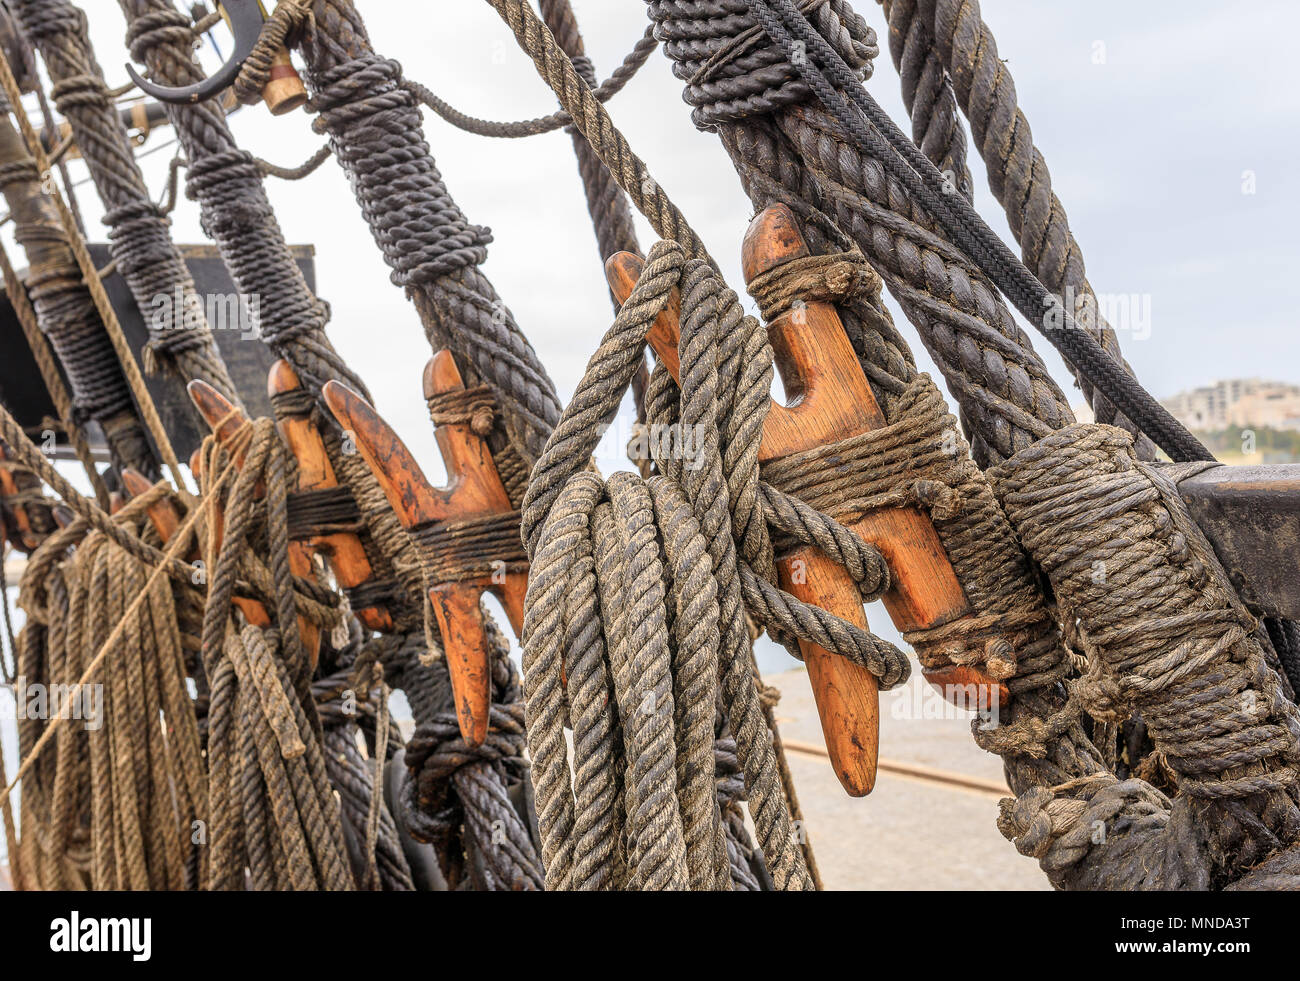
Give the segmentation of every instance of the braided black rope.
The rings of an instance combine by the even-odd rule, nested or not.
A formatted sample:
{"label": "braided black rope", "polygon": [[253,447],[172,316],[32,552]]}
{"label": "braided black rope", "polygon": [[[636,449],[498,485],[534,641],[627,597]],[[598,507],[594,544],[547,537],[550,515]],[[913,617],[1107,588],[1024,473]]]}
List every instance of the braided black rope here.
{"label": "braided black rope", "polygon": [[[1072,317],[961,196],[945,193],[946,180],[921,150],[902,133],[861,84],[839,53],[817,32],[791,0],[745,0],[751,13],[850,137],[884,164],[890,173],[938,221],[952,242],[961,248],[1078,371],[1082,373],[1177,462],[1212,459],[1210,452],[1126,372],[1090,333],[1078,329]],[[1060,310],[1064,327],[1058,330],[1045,328],[1042,316],[1047,309]],[[861,114],[855,113],[846,98],[846,93]]]}

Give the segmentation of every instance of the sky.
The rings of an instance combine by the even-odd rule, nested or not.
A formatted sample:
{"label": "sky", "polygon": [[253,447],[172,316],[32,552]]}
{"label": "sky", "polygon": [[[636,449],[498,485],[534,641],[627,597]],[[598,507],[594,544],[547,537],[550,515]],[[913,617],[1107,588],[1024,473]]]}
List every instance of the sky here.
{"label": "sky", "polygon": [[[1091,281],[1100,295],[1135,299],[1121,343],[1139,378],[1159,397],[1220,378],[1255,375],[1300,383],[1300,339],[1293,295],[1300,248],[1291,225],[1300,208],[1300,170],[1295,165],[1300,96],[1292,75],[1300,6],[1291,0],[1189,0],[1134,3],[1130,0],[988,0],[982,5],[1084,253]],[[612,316],[567,133],[559,132],[522,141],[495,141],[464,133],[429,114],[425,133],[450,191],[468,217],[496,233],[485,271],[540,354],[564,400],[569,396]],[[331,161],[302,183],[268,180],[270,197],[289,242],[315,244],[318,291],[332,306],[331,340],[370,386],[380,408],[436,481],[442,473],[420,391],[421,368],[431,353],[413,308],[392,282],[339,167]],[[553,112],[556,100],[486,0],[366,0],[360,5],[377,52],[400,61],[408,75],[467,113],[497,119],[524,119]],[[609,107],[614,119],[739,288],[739,244],[753,211],[716,136],[695,131],[666,58],[658,52]],[[647,21],[641,0],[572,0],[598,73],[603,78],[639,38]],[[242,146],[278,164],[297,165],[322,145],[304,112],[277,118],[258,105],[231,117]],[[124,21],[116,0],[83,0],[99,61],[113,86],[125,79]],[[148,184],[161,194],[174,148],[170,131],[160,129],[141,150]],[[870,91],[898,121],[905,120],[892,61],[884,41]],[[1012,239],[973,150],[977,207],[995,229]],[[203,242],[196,203],[183,199],[172,219],[178,242]],[[93,238],[103,240],[102,207],[88,184],[78,194]],[[885,18],[876,2],[857,0],[857,8],[883,36]],[[895,315],[925,369],[934,368],[895,305]],[[1053,351],[1032,335],[1059,381],[1072,384]],[[891,634],[878,608],[871,622]],[[655,240],[642,220],[642,247]],[[75,161],[74,181],[85,177],[84,163]]]}

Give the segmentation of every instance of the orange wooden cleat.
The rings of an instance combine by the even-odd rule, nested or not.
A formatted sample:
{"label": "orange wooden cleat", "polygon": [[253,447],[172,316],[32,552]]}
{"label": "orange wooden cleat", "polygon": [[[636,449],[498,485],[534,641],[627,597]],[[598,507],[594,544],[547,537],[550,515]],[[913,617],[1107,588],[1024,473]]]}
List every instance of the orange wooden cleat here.
{"label": "orange wooden cleat", "polygon": [[[34,551],[41,543],[43,539],[36,531],[32,524],[31,518],[24,504],[6,504],[6,508],[12,517],[14,526],[11,530],[10,540],[26,551]],[[6,468],[0,465],[0,500],[14,501],[19,495],[19,488],[12,473]],[[4,446],[0,444],[0,464],[10,459]]]}
{"label": "orange wooden cleat", "polygon": [[[342,426],[350,432],[402,523],[429,556],[434,550],[426,538],[453,532],[460,523],[481,522],[497,517],[517,525],[517,518],[486,443],[467,424],[455,423],[437,427],[436,437],[450,476],[447,488],[432,488],[407,447],[363,398],[337,382],[329,382],[324,389],[325,400]],[[442,633],[462,737],[471,745],[480,745],[487,735],[491,702],[490,649],[480,599],[485,591],[499,597],[517,637],[522,629],[524,597],[527,589],[527,573],[518,567],[523,555],[520,543],[517,558],[491,572],[428,583],[430,600]],[[449,351],[438,352],[425,371],[425,397],[464,389],[463,381]]]}
{"label": "orange wooden cleat", "polygon": [[[788,393],[798,393],[788,406],[774,401],[766,421],[759,453],[760,462],[768,462],[879,428],[886,423],[834,306],[824,302],[804,303],[797,324],[793,311],[778,318],[768,329],[778,368]],[[848,527],[880,550],[891,570],[892,586],[882,598],[897,628],[909,631],[948,624],[972,612],[929,517],[917,508],[889,508],[870,513]],[[874,788],[878,760],[879,732],[878,682],[866,668],[803,640],[800,644],[816,700],[830,760],[848,794],[863,797]],[[782,588],[801,600],[821,607],[864,630],[868,627],[858,586],[845,570],[816,548],[804,547],[777,559]],[[744,241],[743,262],[746,281],[809,253],[792,211],[781,205],[766,210],[752,223]],[[675,294],[648,334],[648,341],[674,378],[679,378],[680,297]],[[630,296],[645,262],[631,253],[618,253],[607,262],[607,277],[620,304]],[[990,685],[997,685],[972,667],[964,670]]]}
{"label": "orange wooden cleat", "polygon": [[[328,491],[340,486],[327,454],[323,439],[310,414],[290,410],[277,413],[279,432],[298,462],[298,491]],[[321,553],[330,565],[340,586],[347,590],[355,589],[373,578],[374,573],[360,538],[349,532],[335,532],[313,537],[302,544]],[[272,399],[303,389],[300,380],[287,360],[279,360],[272,367],[268,381],[268,393]],[[354,609],[359,620],[372,631],[389,632],[395,628],[389,611],[376,606]]]}

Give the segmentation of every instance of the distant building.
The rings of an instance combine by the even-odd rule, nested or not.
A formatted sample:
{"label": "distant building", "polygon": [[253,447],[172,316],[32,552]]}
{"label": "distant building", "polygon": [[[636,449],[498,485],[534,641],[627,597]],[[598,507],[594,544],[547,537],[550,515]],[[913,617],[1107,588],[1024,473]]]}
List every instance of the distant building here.
{"label": "distant building", "polygon": [[1205,431],[1219,431],[1234,427],[1251,427],[1300,430],[1300,386],[1255,378],[1222,380],[1208,386],[1185,391],[1162,401],[1166,408],[1189,429]]}

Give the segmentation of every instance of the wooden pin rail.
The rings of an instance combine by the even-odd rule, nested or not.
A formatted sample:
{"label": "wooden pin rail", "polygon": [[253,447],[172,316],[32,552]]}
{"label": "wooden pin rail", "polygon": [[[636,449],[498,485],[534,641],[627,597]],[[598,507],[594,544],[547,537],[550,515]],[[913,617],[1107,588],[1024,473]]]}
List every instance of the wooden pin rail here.
{"label": "wooden pin rail", "polygon": [[[450,478],[446,488],[433,488],[405,444],[361,396],[333,380],[324,387],[325,401],[343,428],[350,432],[405,529],[414,533],[441,524],[485,518],[514,511],[486,442],[465,423],[450,423],[437,427],[436,438]],[[487,736],[491,701],[490,647],[480,600],[487,591],[500,599],[516,636],[521,635],[527,580],[526,572],[506,570],[501,573],[452,582],[425,584],[442,635],[462,737],[471,745],[480,745]],[[426,398],[463,389],[465,385],[449,351],[440,351],[428,364],[424,377]]]}
{"label": "wooden pin rail", "polygon": [[[886,423],[833,305],[822,302],[804,303],[797,323],[792,311],[768,326],[778,371],[792,400],[787,406],[774,401],[765,425],[759,453],[760,462],[772,461],[882,427]],[[949,624],[973,614],[929,517],[916,507],[881,509],[847,526],[882,551],[891,571],[892,586],[882,599],[896,627],[907,632]],[[879,745],[878,682],[865,668],[808,642],[799,643],[811,681],[830,760],[843,786],[851,796],[865,796],[875,785]],[[777,559],[782,588],[801,600],[818,606],[865,630],[869,629],[857,585],[844,569],[819,550],[805,546]],[[809,253],[792,211],[776,205],[754,220],[744,241],[743,264],[747,281]],[[674,378],[679,378],[680,297],[675,294],[648,334],[648,342]],[[977,684],[981,699],[1007,701],[1007,689],[975,668],[956,667],[927,674],[927,679],[949,693],[953,684]],[[622,252],[607,261],[607,277],[619,303],[627,302],[644,266],[644,259]]]}

